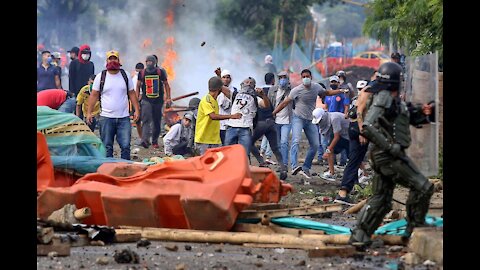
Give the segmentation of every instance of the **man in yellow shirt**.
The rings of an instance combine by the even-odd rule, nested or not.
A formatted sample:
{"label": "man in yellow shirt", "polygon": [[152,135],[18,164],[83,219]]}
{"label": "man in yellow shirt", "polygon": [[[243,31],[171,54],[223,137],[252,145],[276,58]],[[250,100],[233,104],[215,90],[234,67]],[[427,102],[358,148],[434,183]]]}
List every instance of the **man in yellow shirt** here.
{"label": "man in yellow shirt", "polygon": [[[96,76],[97,75],[93,74],[89,76],[88,84],[81,88],[78,95],[77,94],[76,116],[81,117],[81,112],[82,110],[84,116],[88,115],[86,114],[88,110],[88,99],[90,95],[93,83]],[[95,105],[94,110],[92,114],[94,117],[91,124],[87,124],[93,133],[94,132],[97,121],[96,116],[98,116],[100,112],[100,103],[98,100]]]}
{"label": "man in yellow shirt", "polygon": [[219,115],[219,107],[216,98],[221,92],[228,98],[232,97],[229,88],[223,86],[222,80],[217,76],[216,76],[209,79],[208,85],[209,87],[209,93],[202,98],[199,105],[198,110],[195,131],[195,147],[202,156],[208,148],[221,147],[220,130],[220,120],[229,119],[241,119],[241,113],[237,113],[232,115]]}

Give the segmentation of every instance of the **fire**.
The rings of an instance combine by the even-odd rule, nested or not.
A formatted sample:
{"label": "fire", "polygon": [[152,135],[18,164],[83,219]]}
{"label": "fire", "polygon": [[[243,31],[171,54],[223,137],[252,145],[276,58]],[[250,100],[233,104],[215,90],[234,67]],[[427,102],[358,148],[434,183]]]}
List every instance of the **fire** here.
{"label": "fire", "polygon": [[174,42],[174,37],[170,36],[166,39],[165,43],[166,43],[164,54],[164,59],[161,65],[166,70],[169,81],[173,81],[175,78],[174,63],[177,59],[177,53],[175,52],[173,48]]}
{"label": "fire", "polygon": [[174,13],[172,9],[169,9],[167,12],[167,14],[165,18],[166,23],[168,28],[171,29],[173,27],[174,21]]}

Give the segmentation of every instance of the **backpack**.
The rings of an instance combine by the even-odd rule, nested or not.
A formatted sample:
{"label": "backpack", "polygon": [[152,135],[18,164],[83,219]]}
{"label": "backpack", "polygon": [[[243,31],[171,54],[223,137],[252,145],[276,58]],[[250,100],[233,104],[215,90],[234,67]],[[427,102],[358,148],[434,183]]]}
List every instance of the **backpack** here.
{"label": "backpack", "polygon": [[[255,95],[250,94],[246,93],[249,95],[253,97],[255,106],[257,106],[256,107],[258,111],[258,103],[257,96]],[[256,113],[254,118],[253,121],[253,127],[255,130],[258,120],[258,113]],[[232,104],[238,92],[239,91],[235,88],[234,87],[234,91],[232,95]]]}
{"label": "backpack", "polygon": [[[159,77],[160,82],[162,85],[163,87],[163,81],[161,81],[162,73],[162,69],[158,67],[156,67],[156,72]],[[142,79],[142,83],[145,83],[145,69],[142,69],[140,72],[141,77]],[[161,88],[163,89],[158,89],[162,91],[164,90],[162,86]],[[166,74],[166,71],[165,72]],[[145,94],[146,96],[146,93]]]}

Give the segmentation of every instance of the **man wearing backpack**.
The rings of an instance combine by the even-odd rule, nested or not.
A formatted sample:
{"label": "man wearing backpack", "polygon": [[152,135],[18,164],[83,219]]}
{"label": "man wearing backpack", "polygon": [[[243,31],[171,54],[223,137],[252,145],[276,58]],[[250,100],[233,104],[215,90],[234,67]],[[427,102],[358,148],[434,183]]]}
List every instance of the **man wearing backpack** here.
{"label": "man wearing backpack", "polygon": [[133,83],[131,79],[124,70],[120,68],[119,52],[112,50],[107,52],[106,70],[96,75],[92,88],[92,92],[88,101],[87,124],[91,124],[93,119],[92,111],[96,102],[100,96],[101,107],[101,111],[99,120],[101,141],[105,144],[107,157],[113,157],[113,145],[115,137],[121,149],[121,159],[130,160],[131,127],[129,113],[129,103],[128,99],[130,99],[135,109],[133,122],[139,118],[140,108],[134,89]]}
{"label": "man wearing backpack", "polygon": [[[258,103],[256,91],[259,94],[264,91],[260,88],[255,89],[256,81],[251,77],[249,77],[240,84],[241,88],[239,91],[232,93],[232,106],[231,113],[235,114],[239,113],[243,116],[239,119],[229,119],[226,124],[227,128],[225,142],[226,145],[240,144],[245,148],[247,157],[249,157],[252,140],[252,131],[256,126]],[[262,95],[261,98],[267,99],[266,95]],[[266,107],[269,103],[261,106]]]}
{"label": "man wearing backpack", "polygon": [[138,75],[138,79],[135,91],[140,92],[140,88],[142,88],[141,104],[142,110],[141,114],[142,130],[142,140],[141,144],[144,148],[148,148],[150,145],[150,137],[153,148],[159,149],[158,140],[161,130],[162,110],[164,99],[164,87],[169,92],[169,87],[167,79],[167,74],[165,70],[156,66],[156,58],[152,55],[146,56],[146,68],[140,71]]}

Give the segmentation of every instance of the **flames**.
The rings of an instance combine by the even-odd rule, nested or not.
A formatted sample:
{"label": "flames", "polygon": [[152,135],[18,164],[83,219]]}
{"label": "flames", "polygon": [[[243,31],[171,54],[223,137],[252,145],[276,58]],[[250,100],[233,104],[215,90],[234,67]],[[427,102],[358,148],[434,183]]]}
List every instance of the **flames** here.
{"label": "flames", "polygon": [[177,54],[175,50],[173,49],[175,41],[174,37],[173,36],[169,36],[165,41],[165,48],[163,52],[164,58],[163,62],[162,62],[161,66],[166,70],[169,81],[173,81],[175,79],[175,75],[174,64],[176,62],[177,58]]}
{"label": "flames", "polygon": [[[167,12],[164,20],[165,22],[168,35],[166,39],[164,40],[164,44],[162,48],[158,48],[156,51],[160,61],[163,59],[163,62],[158,65],[166,70],[167,75],[170,82],[175,79],[175,73],[174,66],[178,56],[175,50],[175,39],[173,35],[174,22],[175,18],[175,14],[173,8],[176,4],[177,6],[180,2],[177,0],[172,0],[172,4],[170,8]],[[141,47],[144,51],[150,49],[152,42],[152,38],[147,38],[142,42]]]}

